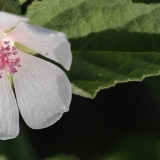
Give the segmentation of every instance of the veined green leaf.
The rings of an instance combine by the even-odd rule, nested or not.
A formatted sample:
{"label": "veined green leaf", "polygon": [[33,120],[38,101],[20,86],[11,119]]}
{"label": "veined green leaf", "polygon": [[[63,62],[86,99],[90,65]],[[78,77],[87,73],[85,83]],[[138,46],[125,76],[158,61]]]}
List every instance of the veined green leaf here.
{"label": "veined green leaf", "polygon": [[159,19],[160,11],[160,3],[152,4],[132,3],[131,0],[72,0],[69,1],[65,0],[51,1],[53,0],[43,0],[41,1],[34,1],[28,9],[26,16],[30,19],[30,23],[43,26],[52,29],[61,31],[66,33],[72,45],[73,55],[73,62],[71,70],[68,74],[70,80],[73,86],[73,93],[86,97],[93,98],[99,90],[111,87],[117,84],[132,81],[140,81],[147,77],[155,75],[159,75],[160,71],[160,17]]}
{"label": "veined green leaf", "polygon": [[[119,52],[95,52],[97,51],[86,52],[82,51],[84,52],[74,52],[74,57],[73,66],[75,66],[71,68],[71,70],[68,74],[72,83],[73,89],[73,93],[87,97],[91,98],[95,96],[98,91],[105,88],[109,88],[115,86],[115,84],[120,83],[132,81],[140,81],[147,77],[151,76],[158,75],[160,74],[160,54],[155,52]],[[81,64],[84,68],[82,69],[77,70],[78,67],[79,69]]]}

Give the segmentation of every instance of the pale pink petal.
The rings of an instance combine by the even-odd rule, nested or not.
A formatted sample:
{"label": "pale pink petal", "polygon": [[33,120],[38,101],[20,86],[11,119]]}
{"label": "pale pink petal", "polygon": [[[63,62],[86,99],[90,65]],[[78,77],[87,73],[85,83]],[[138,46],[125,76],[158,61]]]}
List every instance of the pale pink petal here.
{"label": "pale pink petal", "polygon": [[21,67],[19,68],[17,73],[13,75],[13,79],[15,88],[16,95],[18,103],[19,109],[25,121],[31,128],[35,129],[39,129],[47,127],[53,124],[58,120],[59,120],[63,113],[64,112],[68,111],[71,98],[71,88],[70,83],[66,75],[61,69],[54,65],[48,62],[41,59],[28,54],[22,53],[24,52],[19,51],[21,60]]}
{"label": "pale pink petal", "polygon": [[16,42],[18,42],[34,50],[38,53],[59,63],[62,64],[65,69],[69,70],[71,65],[72,57],[71,51],[70,44],[67,39],[64,33],[54,31],[40,27],[27,24],[23,23],[21,23],[8,35],[9,37],[9,39],[11,39]]}
{"label": "pale pink petal", "polygon": [[0,11],[0,33],[6,31],[4,30],[11,29],[13,27],[14,27],[20,23],[21,22],[27,22],[28,20],[28,19],[23,17],[12,14],[6,12]]}
{"label": "pale pink petal", "polygon": [[0,80],[0,139],[4,140],[9,139],[15,138],[18,135],[19,131],[19,113],[15,97],[9,81],[6,74],[5,75],[5,71],[2,75],[2,77]]}

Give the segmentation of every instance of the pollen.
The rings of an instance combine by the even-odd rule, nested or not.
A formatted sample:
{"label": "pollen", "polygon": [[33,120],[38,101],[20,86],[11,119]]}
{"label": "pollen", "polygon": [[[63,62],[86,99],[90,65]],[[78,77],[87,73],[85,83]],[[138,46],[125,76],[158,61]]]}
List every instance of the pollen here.
{"label": "pollen", "polygon": [[12,44],[8,41],[5,41],[4,40],[3,45],[0,49],[0,78],[2,78],[2,74],[4,70],[8,73],[6,74],[10,74],[8,75],[16,73],[18,68],[21,67],[20,61],[21,63],[20,57],[17,56],[18,53],[15,47],[16,46],[10,45]]}

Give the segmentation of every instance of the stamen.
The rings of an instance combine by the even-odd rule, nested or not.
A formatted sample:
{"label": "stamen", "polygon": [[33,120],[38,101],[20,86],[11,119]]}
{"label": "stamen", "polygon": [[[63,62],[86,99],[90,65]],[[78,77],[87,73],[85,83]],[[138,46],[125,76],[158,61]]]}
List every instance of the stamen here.
{"label": "stamen", "polygon": [[6,70],[8,74],[12,74],[16,73],[18,68],[21,67],[20,62],[21,62],[20,57],[15,57],[18,53],[15,46],[12,46],[10,42],[8,41],[5,41],[3,42],[4,44],[5,45],[0,48],[0,78],[2,78],[2,73],[4,69]]}
{"label": "stamen", "polygon": [[9,41],[4,41],[4,43],[5,45],[9,44]]}

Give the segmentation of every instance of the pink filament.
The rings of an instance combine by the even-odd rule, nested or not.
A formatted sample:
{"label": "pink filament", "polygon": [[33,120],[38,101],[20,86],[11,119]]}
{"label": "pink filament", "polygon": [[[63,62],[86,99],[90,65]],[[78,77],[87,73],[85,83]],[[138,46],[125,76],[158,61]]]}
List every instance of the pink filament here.
{"label": "pink filament", "polygon": [[[9,74],[13,74],[17,72],[17,67],[18,69],[21,65],[20,64],[21,61],[19,57],[14,57],[16,56],[18,52],[17,52],[15,47],[10,45],[10,42],[8,41],[4,41],[4,46],[0,48],[0,78],[2,78],[2,72],[5,68],[6,70]],[[11,56],[15,58],[10,58]]]}

